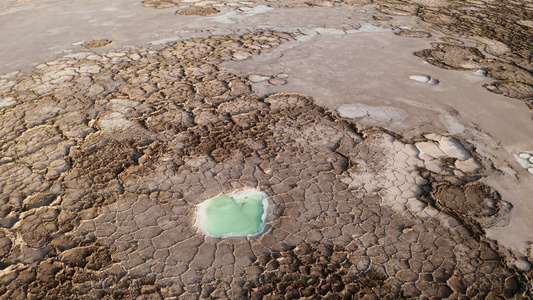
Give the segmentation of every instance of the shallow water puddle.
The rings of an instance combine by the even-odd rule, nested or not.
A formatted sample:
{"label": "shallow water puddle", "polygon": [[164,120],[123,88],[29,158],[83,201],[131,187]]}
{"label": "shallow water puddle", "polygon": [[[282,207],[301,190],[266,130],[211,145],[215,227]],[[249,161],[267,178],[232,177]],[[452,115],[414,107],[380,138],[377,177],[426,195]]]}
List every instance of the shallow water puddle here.
{"label": "shallow water puddle", "polygon": [[260,233],[263,229],[266,209],[266,202],[267,194],[254,190],[227,195],[223,193],[213,198],[207,200],[198,206],[197,214],[197,222],[199,227],[210,235],[217,236],[246,236]]}

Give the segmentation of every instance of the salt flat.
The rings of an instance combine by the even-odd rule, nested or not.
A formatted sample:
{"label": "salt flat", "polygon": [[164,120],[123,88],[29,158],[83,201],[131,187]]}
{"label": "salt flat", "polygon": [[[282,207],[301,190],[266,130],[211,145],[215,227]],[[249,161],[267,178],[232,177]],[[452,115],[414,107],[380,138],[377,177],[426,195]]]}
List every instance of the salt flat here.
{"label": "salt flat", "polygon": [[[533,8],[528,1],[505,4],[458,1],[195,1],[149,0],[144,1],[0,1],[0,152],[0,228],[0,298],[139,298],[152,299],[203,298],[260,299],[398,297],[472,298],[476,297],[531,298],[531,278],[533,211],[529,155],[533,155],[531,105],[533,86],[530,20]],[[245,237],[213,237],[195,227],[197,208],[208,198],[257,188],[270,196],[262,233]]]}

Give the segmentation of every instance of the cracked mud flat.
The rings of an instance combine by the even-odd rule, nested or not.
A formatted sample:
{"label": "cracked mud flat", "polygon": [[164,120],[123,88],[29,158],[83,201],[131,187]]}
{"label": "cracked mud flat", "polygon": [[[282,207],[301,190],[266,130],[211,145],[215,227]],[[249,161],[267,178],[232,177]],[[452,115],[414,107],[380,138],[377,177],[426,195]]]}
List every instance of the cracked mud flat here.
{"label": "cracked mud flat", "polygon": [[[188,18],[193,27],[206,21],[206,29],[226,24],[230,33],[197,32],[167,46],[122,47],[133,39],[99,35],[88,36],[84,43],[71,39],[72,53],[36,65],[34,71],[9,73],[0,79],[0,152],[0,267],[0,294],[3,299],[123,298],[127,299],[220,298],[242,299],[351,298],[531,298],[531,237],[515,228],[528,228],[529,194],[509,191],[525,187],[530,180],[527,162],[520,162],[533,148],[529,140],[519,144],[518,139],[531,136],[531,132],[506,132],[507,136],[483,123],[483,114],[469,123],[469,111],[456,102],[443,106],[453,76],[475,82],[470,98],[487,90],[520,100],[484,93],[488,108],[502,102],[502,110],[528,112],[515,116],[517,123],[531,125],[527,106],[531,67],[526,33],[517,37],[516,22],[489,36],[477,30],[476,13],[488,7],[481,3],[462,24],[444,23],[442,11],[462,8],[444,1],[417,1],[417,5],[368,1],[326,2],[284,2],[256,10],[265,3],[243,2],[237,5],[210,3],[189,5],[172,1],[143,1],[145,14],[165,12],[168,18]],[[373,42],[372,37],[380,34],[387,41],[416,41],[433,38],[442,41],[410,52],[411,63],[421,57],[437,67],[467,71],[482,70],[497,82],[474,81],[430,66],[408,69],[401,84],[390,80],[393,91],[397,86],[408,91],[402,103],[364,98],[373,94],[371,88],[350,103],[337,83],[328,89],[314,84],[321,79],[293,66],[321,51],[321,42]],[[227,194],[255,188],[270,195],[265,232],[259,236],[218,238],[206,236],[194,226],[196,205],[219,194]],[[252,17],[259,10],[259,23],[281,19],[285,13],[316,14],[318,20],[330,12],[362,15],[349,28],[334,20],[325,27],[305,26],[295,18],[276,30],[239,30],[246,22],[238,16]],[[225,14],[212,17],[175,15],[186,6],[206,8],[189,11],[210,12],[215,7]],[[422,68],[443,81],[434,86],[410,80]],[[531,8],[527,3],[511,7],[520,20],[530,18]],[[415,88],[425,97],[438,99],[427,103],[416,98]],[[351,66],[338,64],[333,71],[341,74]],[[417,15],[430,24],[413,23],[411,15]],[[75,48],[94,40],[95,49]],[[442,124],[425,121],[436,116]],[[405,128],[424,124],[419,131]],[[33,54],[22,51],[31,60]],[[405,23],[413,29],[400,28]]]}

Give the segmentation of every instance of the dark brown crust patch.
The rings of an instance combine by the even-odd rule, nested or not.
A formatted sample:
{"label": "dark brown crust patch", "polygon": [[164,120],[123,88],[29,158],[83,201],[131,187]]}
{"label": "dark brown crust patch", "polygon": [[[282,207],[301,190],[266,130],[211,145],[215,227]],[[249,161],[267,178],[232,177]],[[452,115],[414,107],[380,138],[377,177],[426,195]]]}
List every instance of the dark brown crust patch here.
{"label": "dark brown crust patch", "polygon": [[113,41],[105,39],[97,39],[99,40],[95,40],[87,42],[84,43],[83,46],[84,47],[88,49],[98,48],[110,45],[114,42]]}
{"label": "dark brown crust patch", "polygon": [[175,14],[182,15],[193,15],[208,16],[215,15],[221,12],[221,11],[213,7],[190,7],[192,8],[187,8],[178,10]]}

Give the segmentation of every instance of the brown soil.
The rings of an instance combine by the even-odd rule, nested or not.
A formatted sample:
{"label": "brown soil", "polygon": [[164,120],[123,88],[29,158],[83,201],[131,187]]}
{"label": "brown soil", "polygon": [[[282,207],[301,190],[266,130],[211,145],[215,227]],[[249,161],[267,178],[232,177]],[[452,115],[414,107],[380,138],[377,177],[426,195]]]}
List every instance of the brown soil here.
{"label": "brown soil", "polygon": [[192,15],[209,16],[214,15],[220,13],[220,10],[217,9],[212,7],[190,7],[192,8],[187,8],[178,10],[175,14],[184,15]]}
{"label": "brown soil", "polygon": [[419,38],[428,38],[432,36],[429,32],[421,31],[405,30],[403,30],[399,32],[398,31],[397,35],[406,37]]}
{"label": "brown soil", "polygon": [[102,47],[110,45],[114,42],[106,39],[97,39],[99,40],[95,40],[83,43],[83,47],[90,49]]}
{"label": "brown soil", "polygon": [[159,9],[162,9],[176,7],[179,5],[179,2],[178,2],[171,0],[146,0],[142,1],[143,6],[147,7],[151,7]]}

